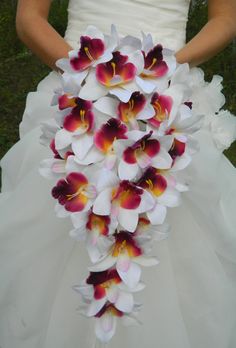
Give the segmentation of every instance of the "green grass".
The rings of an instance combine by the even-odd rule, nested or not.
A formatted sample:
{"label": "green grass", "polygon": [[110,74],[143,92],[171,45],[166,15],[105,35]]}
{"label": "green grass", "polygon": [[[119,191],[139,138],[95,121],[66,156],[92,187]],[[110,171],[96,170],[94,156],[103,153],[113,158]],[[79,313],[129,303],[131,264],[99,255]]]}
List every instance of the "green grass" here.
{"label": "green grass", "polygon": [[[15,13],[16,7],[13,0],[1,0],[0,5],[0,104],[0,159],[7,151],[19,138],[18,126],[21,120],[25,104],[26,96],[29,91],[35,90],[39,81],[48,74],[50,70],[35,57],[29,51],[17,38],[15,30]],[[206,79],[210,80],[213,74],[219,74],[223,76],[224,80],[224,93],[227,99],[226,107],[232,112],[236,114],[236,87],[235,89],[236,73],[235,65],[236,57],[236,50],[235,46],[231,45],[209,62],[202,66],[206,75]],[[67,17],[67,0],[53,1],[49,20],[58,32],[63,35],[66,27]],[[205,5],[200,0],[196,7],[190,11],[190,16],[188,24],[187,35],[188,40],[197,33],[207,20],[207,10]],[[236,164],[236,141],[225,153],[235,166]]]}

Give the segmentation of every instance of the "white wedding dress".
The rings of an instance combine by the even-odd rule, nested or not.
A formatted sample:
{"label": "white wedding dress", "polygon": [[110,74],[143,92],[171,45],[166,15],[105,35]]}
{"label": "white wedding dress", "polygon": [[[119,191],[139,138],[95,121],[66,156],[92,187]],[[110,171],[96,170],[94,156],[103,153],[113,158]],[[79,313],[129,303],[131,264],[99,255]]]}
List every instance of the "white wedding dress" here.
{"label": "white wedding dress", "polygon": [[[69,219],[59,219],[54,212],[55,200],[50,196],[51,182],[41,177],[38,171],[39,164],[42,159],[50,157],[51,151],[39,143],[40,123],[52,117],[51,99],[55,88],[59,86],[59,74],[52,72],[39,83],[37,91],[28,94],[25,111],[20,126],[20,139],[1,160],[2,174],[2,190],[0,200],[0,348],[89,348],[100,347],[100,343],[95,340],[93,319],[88,319],[80,315],[76,310],[80,303],[80,296],[70,288],[85,278],[90,263],[84,246],[68,236],[71,226]],[[168,211],[168,222],[173,226],[169,237],[154,246],[154,251],[160,262],[158,266],[144,269],[143,280],[147,285],[145,289],[135,295],[144,304],[138,316],[143,325],[126,327],[118,323],[116,334],[108,344],[109,348],[236,348],[236,170],[217,147],[213,128],[205,127],[194,135],[200,142],[200,150],[186,171],[190,191],[184,193],[182,205]],[[155,41],[175,50],[184,45],[189,0],[71,0],[69,4],[69,18],[65,38],[74,47],[78,46],[78,38],[89,24],[93,24],[104,32],[109,32],[111,23],[115,23],[120,33],[140,36],[140,30],[152,33]]]}

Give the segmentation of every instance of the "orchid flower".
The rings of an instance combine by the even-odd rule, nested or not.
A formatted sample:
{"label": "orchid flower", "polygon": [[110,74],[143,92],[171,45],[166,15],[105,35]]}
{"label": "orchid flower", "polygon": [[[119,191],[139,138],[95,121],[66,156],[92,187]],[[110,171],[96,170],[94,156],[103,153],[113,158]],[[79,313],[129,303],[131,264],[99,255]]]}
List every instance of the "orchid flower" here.
{"label": "orchid flower", "polygon": [[155,241],[161,241],[168,238],[169,236],[170,231],[170,227],[168,223],[157,224],[157,225],[152,224],[150,220],[148,219],[147,214],[141,214],[139,218],[138,224],[136,229],[134,233],[136,241],[141,244],[146,255],[150,254],[150,253],[152,249],[154,240]]}
{"label": "orchid flower", "polygon": [[141,274],[141,270],[140,265],[145,266],[150,266],[157,265],[159,262],[156,257],[146,257],[143,252],[142,245],[138,244],[133,233],[126,231],[120,231],[114,234],[115,242],[111,247],[108,255],[96,264],[89,267],[89,270],[93,272],[98,272],[103,271],[115,266],[118,273],[120,277],[126,285],[130,288],[135,288],[138,284],[140,280]]}
{"label": "orchid flower", "polygon": [[56,133],[55,140],[55,144],[57,151],[64,148],[71,144],[73,152],[79,159],[83,159],[93,144],[94,115],[92,108],[92,102],[83,100],[79,98],[74,98],[73,102],[77,106],[75,106],[70,109],[66,109],[66,113],[63,117],[63,122],[62,120],[63,127]]}
{"label": "orchid flower", "polygon": [[163,120],[158,129],[155,129],[152,127],[147,126],[147,129],[153,129],[155,136],[162,135],[168,135],[173,137],[173,141],[172,148],[169,153],[173,159],[173,166],[175,165],[176,170],[184,169],[191,161],[191,157],[198,149],[198,144],[196,140],[191,135],[201,127],[202,117],[201,115],[193,114],[191,108],[191,103],[186,102],[181,104],[178,111],[172,119]]}
{"label": "orchid flower", "polygon": [[129,313],[133,310],[134,305],[134,301],[133,297],[132,292],[136,292],[141,290],[146,286],[142,283],[138,283],[136,287],[132,289],[128,289],[120,277],[116,269],[112,268],[104,271],[98,272],[90,272],[89,277],[85,280],[78,286],[73,286],[73,289],[81,294],[86,304],[88,304],[86,312],[86,316],[95,316],[104,306],[108,302],[112,303],[119,310],[124,312]]}
{"label": "orchid flower", "polygon": [[[50,144],[50,148],[54,154],[54,158],[45,159],[40,162],[39,170],[40,174],[46,178],[53,179],[60,177],[62,177],[67,171],[67,163],[68,157],[72,156],[74,155],[70,148],[62,150],[59,152],[55,147],[55,139],[52,139]],[[76,170],[81,170],[81,168],[78,164]]]}
{"label": "orchid flower", "polygon": [[148,218],[154,225],[163,223],[165,219],[167,211],[167,207],[174,207],[180,205],[180,195],[179,191],[172,187],[168,187],[167,181],[165,177],[159,173],[159,170],[153,167],[149,167],[137,182],[136,184],[141,187],[150,192],[155,199],[155,204],[152,209],[146,212]]}
{"label": "orchid flower", "polygon": [[94,183],[90,183],[88,178],[85,174],[77,172],[72,172],[63,179],[60,179],[57,183],[53,188],[51,193],[54,198],[58,200],[59,205],[56,205],[56,211],[60,215],[60,210],[66,211],[71,213],[76,212],[87,211],[92,205],[95,198],[97,194],[96,187]]}
{"label": "orchid flower", "polygon": [[107,168],[112,169],[115,163],[116,159],[116,154],[114,150],[114,141],[117,139],[125,139],[127,138],[126,133],[128,128],[117,119],[113,118],[112,118],[108,120],[106,124],[103,124],[99,130],[97,130],[94,136],[94,143],[96,147],[103,155],[106,159],[106,160],[105,164]]}
{"label": "orchid flower", "polygon": [[153,106],[149,103],[145,96],[138,91],[133,92],[129,100],[126,102],[119,101],[114,98],[110,97],[103,97],[97,100],[94,104],[94,108],[105,114],[109,116],[115,116],[119,118],[122,122],[129,126],[133,129],[139,129],[138,120],[145,120],[149,119],[155,115],[155,111]]}
{"label": "orchid flower", "polygon": [[176,67],[176,60],[173,51],[167,49],[163,49],[162,45],[158,44],[154,46],[151,35],[148,35],[143,35],[143,48],[142,50],[144,58],[144,63],[142,71],[136,78],[136,82],[143,92],[148,94],[152,92],[156,89],[160,92],[168,87],[168,79],[173,73]]}
{"label": "orchid flower", "polygon": [[[122,321],[125,326],[127,322],[133,324],[140,324],[140,323],[135,317],[132,313],[125,313],[117,309],[113,304],[109,303],[107,303],[95,316],[96,320],[95,327],[95,333],[97,337],[100,341],[105,343],[109,341],[114,335],[116,330],[117,320],[117,319],[121,319]],[[139,311],[139,305],[135,305],[135,311],[137,311],[137,306]]]}
{"label": "orchid flower", "polygon": [[153,131],[148,132],[136,131],[127,132],[128,140],[116,140],[114,147],[120,159],[118,169],[119,176],[121,180],[127,179],[132,180],[144,170],[151,165],[158,168],[166,169],[171,167],[172,163],[172,159],[168,152],[171,146],[172,142],[172,137],[167,136],[165,137],[153,137],[152,135]]}
{"label": "orchid flower", "polygon": [[63,78],[68,78],[68,75],[73,76],[76,81],[79,86],[83,81],[87,75],[90,68],[94,67],[101,63],[109,61],[112,57],[112,52],[114,48],[117,44],[114,37],[109,40],[109,42],[105,42],[105,38],[102,32],[99,31],[96,27],[92,26],[88,26],[84,34],[80,39],[80,46],[79,50],[73,50],[69,52],[69,58],[65,58],[59,59],[56,63],[57,66],[64,71]]}
{"label": "orchid flower", "polygon": [[118,185],[107,187],[100,192],[94,202],[93,207],[93,213],[100,215],[110,215],[118,220],[118,221],[123,228],[133,233],[137,226],[139,214],[147,211],[153,208],[155,202],[151,194],[142,188],[137,186],[133,183],[126,180],[122,180]]}
{"label": "orchid flower", "polygon": [[55,137],[55,135],[60,128],[60,127],[55,119],[56,118],[51,118],[47,121],[45,121],[40,124],[41,136],[40,134],[39,142],[44,146],[50,146],[50,145],[52,141]]}
{"label": "orchid flower", "polygon": [[113,242],[108,236],[112,235],[117,227],[117,220],[112,219],[108,216],[103,216],[94,214],[91,209],[89,211],[74,213],[70,216],[74,227],[76,227],[70,231],[70,236],[75,239],[79,241],[85,241],[87,250],[90,258],[92,262],[96,262],[106,254]]}
{"label": "orchid flower", "polygon": [[113,52],[113,56],[111,60],[105,63],[97,65],[96,69],[92,70],[87,77],[85,85],[81,89],[78,96],[84,99],[96,100],[108,94],[109,93],[118,97],[122,102],[127,102],[130,98],[135,89],[135,85],[130,84],[135,78],[137,72],[137,68],[135,65],[135,59],[131,62],[128,55],[123,55],[118,51]]}

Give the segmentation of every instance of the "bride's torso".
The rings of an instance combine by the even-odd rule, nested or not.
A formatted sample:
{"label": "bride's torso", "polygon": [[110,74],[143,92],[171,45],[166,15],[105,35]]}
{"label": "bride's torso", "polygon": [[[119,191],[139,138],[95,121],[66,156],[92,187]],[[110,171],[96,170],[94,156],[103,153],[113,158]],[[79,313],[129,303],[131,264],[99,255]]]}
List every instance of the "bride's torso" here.
{"label": "bride's torso", "polygon": [[65,36],[66,39],[73,47],[77,47],[78,38],[84,31],[87,26],[92,24],[96,26],[105,33],[109,32],[111,23],[116,25],[119,32],[124,35],[130,34],[140,37],[141,30],[147,33],[152,33],[155,42],[159,42],[169,48],[176,50],[182,47],[185,43],[186,25],[188,17],[188,12],[190,0],[70,0],[68,10],[68,24]]}

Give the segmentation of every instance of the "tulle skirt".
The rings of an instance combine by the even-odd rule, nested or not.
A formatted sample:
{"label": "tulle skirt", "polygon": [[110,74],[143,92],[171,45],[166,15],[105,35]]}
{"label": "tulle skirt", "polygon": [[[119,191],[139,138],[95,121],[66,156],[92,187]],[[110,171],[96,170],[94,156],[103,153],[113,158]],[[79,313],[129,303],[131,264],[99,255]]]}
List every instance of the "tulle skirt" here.
{"label": "tulle skirt", "polygon": [[[70,220],[57,218],[54,209],[55,201],[50,195],[51,183],[40,176],[38,167],[41,160],[50,157],[50,150],[39,143],[40,123],[52,117],[52,109],[50,105],[53,89],[59,86],[60,78],[56,72],[51,72],[39,85],[37,91],[28,94],[25,112],[20,127],[20,139],[6,154],[1,160],[2,174],[2,190],[0,200],[0,348],[88,348],[101,347],[95,339],[93,319],[87,319],[79,314],[77,310],[81,298],[72,290],[72,286],[78,283],[87,276],[87,267],[90,263],[86,250],[82,244],[71,239],[68,234],[71,228]],[[126,327],[118,322],[117,331],[107,348],[144,348],[236,348],[236,170],[215,144],[211,129],[206,127],[194,134],[200,143],[200,150],[184,173],[191,189],[183,194],[183,201],[181,206],[169,210],[167,219],[172,227],[169,238],[155,244],[153,251],[160,261],[159,265],[144,270],[142,279],[147,285],[144,291],[136,294],[136,299],[144,304],[139,314],[141,325]]]}

